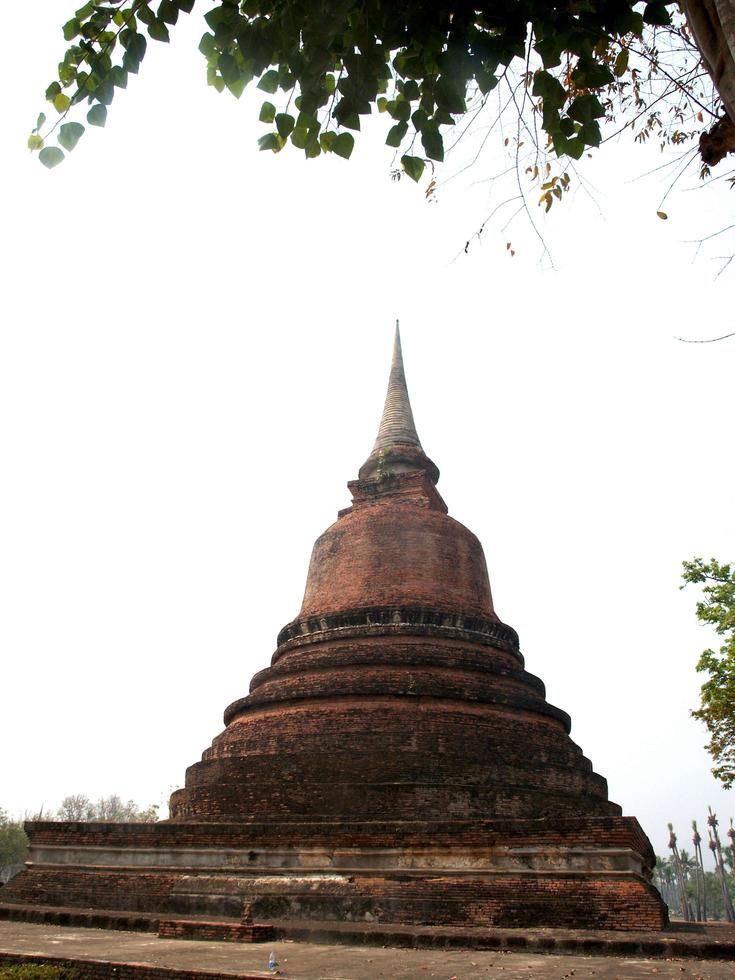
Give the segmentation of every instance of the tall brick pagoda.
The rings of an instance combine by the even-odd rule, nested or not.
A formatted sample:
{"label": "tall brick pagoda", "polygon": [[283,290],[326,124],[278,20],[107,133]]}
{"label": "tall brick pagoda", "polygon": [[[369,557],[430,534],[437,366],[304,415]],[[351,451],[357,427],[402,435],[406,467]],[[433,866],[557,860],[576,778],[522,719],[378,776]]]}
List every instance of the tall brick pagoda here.
{"label": "tall brick pagoda", "polygon": [[352,503],[314,545],[301,611],[280,633],[270,666],[253,676],[249,694],[226,708],[224,730],[186,774],[185,787],[171,795],[169,820],[155,825],[31,823],[32,863],[2,894],[7,902],[236,916],[246,901],[258,918],[376,920],[395,923],[660,929],[666,924],[666,910],[650,880],[655,855],[639,824],[608,799],[606,783],[571,739],[569,715],[546,702],[543,682],[525,671],[516,633],[495,614],[482,546],[475,535],[451,517],[436,487],[440,472],[422,449],[411,411],[397,330],[386,403],[375,446],[350,487]]}

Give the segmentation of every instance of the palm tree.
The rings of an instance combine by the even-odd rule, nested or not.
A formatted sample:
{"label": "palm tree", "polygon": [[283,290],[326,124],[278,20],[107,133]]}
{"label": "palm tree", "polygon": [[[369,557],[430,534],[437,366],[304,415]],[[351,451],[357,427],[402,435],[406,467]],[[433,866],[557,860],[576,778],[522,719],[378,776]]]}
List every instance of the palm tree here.
{"label": "palm tree", "polygon": [[688,900],[691,901],[693,891],[696,903],[696,912],[693,910],[692,918],[696,920],[700,919],[700,904],[698,870],[698,862],[696,857],[685,849],[682,848],[679,853],[679,858],[681,863],[683,878]]}
{"label": "palm tree", "polygon": [[722,889],[725,914],[728,921],[735,922],[735,910],[729,893],[722,854],[722,850],[718,830],[718,821],[710,806],[708,808],[709,814],[707,819],[708,825],[709,845],[714,857],[716,870],[719,877]]}
{"label": "palm tree", "polygon": [[697,863],[697,919],[703,921],[707,922],[707,907],[703,859],[701,847],[701,836],[699,835],[696,821],[692,819],[692,826],[693,834],[692,839],[694,847],[695,858]]}
{"label": "palm tree", "polygon": [[672,852],[672,857],[678,883],[681,902],[681,909],[686,921],[692,921],[692,915],[687,896],[685,876],[677,846],[677,839],[673,829],[673,825],[669,822],[668,827],[670,835],[669,842],[669,847]]}

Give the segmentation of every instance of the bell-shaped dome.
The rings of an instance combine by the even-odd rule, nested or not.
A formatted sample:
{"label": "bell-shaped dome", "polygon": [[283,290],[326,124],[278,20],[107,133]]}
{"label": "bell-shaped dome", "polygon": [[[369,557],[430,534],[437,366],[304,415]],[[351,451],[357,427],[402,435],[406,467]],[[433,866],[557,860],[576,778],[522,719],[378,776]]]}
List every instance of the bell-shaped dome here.
{"label": "bell-shaped dome", "polygon": [[438,495],[426,480],[402,474],[384,480],[367,495],[358,481],[352,484],[353,506],[315,542],[312,554],[300,618],[376,606],[409,606],[494,618],[488,574],[481,544],[474,534],[438,507]]}

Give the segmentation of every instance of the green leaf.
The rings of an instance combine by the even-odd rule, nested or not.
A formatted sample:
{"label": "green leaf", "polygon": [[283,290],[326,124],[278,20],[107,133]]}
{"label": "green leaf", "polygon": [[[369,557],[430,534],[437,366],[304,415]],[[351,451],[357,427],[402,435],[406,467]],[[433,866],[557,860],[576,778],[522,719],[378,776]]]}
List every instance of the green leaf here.
{"label": "green leaf", "polygon": [[227,52],[222,52],[219,56],[217,66],[225,84],[229,86],[240,78],[240,71],[236,60],[232,55]]}
{"label": "green leaf", "polygon": [[437,104],[452,114],[460,114],[466,112],[466,105],[464,95],[464,89],[459,87],[454,77],[447,75],[443,75],[437,80],[434,93]]}
{"label": "green leaf", "polygon": [[643,28],[643,18],[640,12],[632,10],[629,7],[623,6],[615,16],[613,23],[614,29],[616,33],[623,36],[629,32],[639,37],[641,36]]}
{"label": "green leaf", "polygon": [[215,36],[205,31],[199,43],[198,49],[206,58],[210,58],[215,52]]}
{"label": "green leaf", "polygon": [[170,38],[168,28],[162,20],[154,19],[148,26],[148,34],[152,39],[163,42],[169,42]]}
{"label": "green leaf", "polygon": [[387,98],[382,96],[377,99],[377,107],[379,112],[382,113],[386,111],[388,102]]}
{"label": "green leaf", "polygon": [[79,33],[81,25],[76,18],[73,18],[66,22],[63,27],[63,36],[66,41],[72,41]]}
{"label": "green leaf", "polygon": [[121,35],[121,41],[126,50],[122,64],[125,69],[136,74],[140,63],[142,61],[147,49],[147,42],[145,36],[132,30],[127,31],[123,31]]}
{"label": "green leaf", "polygon": [[420,95],[420,90],[418,84],[413,78],[404,83],[403,92],[405,98],[410,101],[415,101],[419,99]]}
{"label": "green leaf", "polygon": [[586,145],[596,147],[600,145],[601,141],[601,133],[599,125],[595,119],[582,125],[579,135],[584,141]]}
{"label": "green leaf", "polygon": [[340,123],[343,127],[359,131],[361,127],[359,116],[356,112],[351,112],[344,115],[340,115],[339,120]]}
{"label": "green leaf", "polygon": [[278,113],[275,117],[275,123],[279,134],[283,139],[287,138],[294,128],[295,122],[294,117],[289,114],[283,113]]}
{"label": "green leaf", "polygon": [[258,139],[258,146],[261,151],[270,150],[277,153],[281,148],[281,144],[276,133],[268,133]]}
{"label": "green leaf", "polygon": [[41,112],[38,116],[35,128],[35,131],[39,131],[46,121],[46,117],[45,113]]}
{"label": "green leaf", "polygon": [[86,20],[94,11],[94,2],[87,2],[75,12],[75,17],[81,21]]}
{"label": "green leaf", "polygon": [[444,158],[444,153],[443,140],[440,132],[437,126],[427,126],[421,132],[421,138],[425,153],[428,158],[441,162]]}
{"label": "green leaf", "polygon": [[311,138],[305,148],[305,155],[307,159],[314,158],[320,155],[322,151],[320,143],[318,139]]}
{"label": "green leaf", "polygon": [[614,64],[614,74],[618,79],[624,74],[628,67],[629,59],[629,52],[627,48],[621,49],[616,58]]}
{"label": "green leaf", "polygon": [[75,148],[85,129],[83,125],[77,122],[71,122],[61,125],[58,136],[58,140],[61,145],[67,152],[71,152]]}
{"label": "green leaf", "polygon": [[566,91],[557,78],[546,71],[537,71],[534,76],[532,92],[534,96],[543,98],[545,103],[552,107],[559,108],[563,105],[567,97]]}
{"label": "green leaf", "polygon": [[495,88],[498,83],[498,79],[495,75],[493,71],[488,70],[486,71],[481,71],[476,73],[476,80],[481,93],[486,96],[491,90]]}
{"label": "green leaf", "polygon": [[229,90],[238,100],[243,92],[247,82],[241,77],[227,85]]}
{"label": "green leaf", "polygon": [[585,149],[585,140],[580,136],[576,136],[566,141],[565,153],[576,160],[580,159]]}
{"label": "green leaf", "polygon": [[[327,132],[321,133],[319,137],[319,142],[322,149],[325,152],[331,151],[335,139],[337,135],[334,131],[328,131]],[[300,146],[293,137],[301,130],[297,127],[292,136],[292,141],[295,145]],[[306,140],[304,143],[304,148],[306,144]]]}
{"label": "green leaf", "polygon": [[563,48],[563,42],[558,34],[551,34],[550,36],[537,41],[534,47],[541,57],[545,69],[558,66],[561,62],[561,55]]}
{"label": "green leaf", "polygon": [[387,109],[390,115],[396,120],[400,122],[409,121],[411,114],[411,104],[403,98],[398,99],[387,102]]}
{"label": "green leaf", "polygon": [[259,117],[259,121],[269,124],[274,122],[276,112],[276,108],[270,101],[264,101],[261,107]]}
{"label": "green leaf", "polygon": [[61,91],[61,87],[58,81],[55,81],[50,84],[46,90],[45,95],[46,100],[52,103],[54,99]]}
{"label": "green leaf", "polygon": [[[308,129],[304,127],[296,127],[292,132],[290,138],[293,146],[299,149],[304,149],[309,141],[310,137],[310,134]],[[325,137],[331,134],[323,134],[324,138]]]}
{"label": "green leaf", "polygon": [[116,65],[110,70],[110,79],[115,87],[124,89],[127,87],[128,79],[128,72],[120,66]]}
{"label": "green leaf", "polygon": [[172,25],[175,25],[177,21],[179,12],[178,5],[171,0],[162,0],[158,8],[157,15],[160,20]]}
{"label": "green leaf", "polygon": [[95,98],[101,103],[108,105],[113,101],[114,95],[114,86],[111,80],[109,78],[95,89]]}
{"label": "green leaf", "polygon": [[44,141],[42,137],[36,133],[33,133],[29,135],[27,142],[27,146],[29,150],[34,151],[42,149],[44,144]]}
{"label": "green leaf", "polygon": [[580,59],[572,74],[572,79],[575,85],[579,88],[599,88],[609,84],[614,81],[614,76],[607,66],[588,57]]}
{"label": "green leaf", "polygon": [[71,99],[65,94],[61,92],[55,96],[52,103],[59,113],[65,112],[69,107],[71,103]]}
{"label": "green leaf", "polygon": [[52,169],[64,160],[64,153],[57,147],[46,147],[39,152],[39,159],[42,164],[49,169]]}
{"label": "green leaf", "polygon": [[339,156],[345,159],[349,159],[354,147],[354,137],[349,133],[341,133],[334,138],[332,143],[331,150]]}
{"label": "green leaf", "polygon": [[105,125],[107,116],[107,109],[105,105],[101,104],[95,104],[89,111],[86,117],[89,124],[93,126],[102,127]]}
{"label": "green leaf", "polygon": [[643,22],[657,26],[668,26],[671,22],[670,16],[665,3],[661,2],[646,3],[643,13]]}
{"label": "green leaf", "polygon": [[268,93],[272,94],[276,92],[278,87],[278,72],[275,70],[269,70],[262,76],[256,87]]}
{"label": "green leaf", "polygon": [[592,94],[585,94],[574,99],[567,111],[567,115],[572,119],[583,124],[589,123],[598,118],[604,117],[605,113],[597,97]]}
{"label": "green leaf", "polygon": [[219,76],[213,68],[207,68],[207,82],[215,88],[217,92],[221,94],[225,88],[224,80]]}
{"label": "green leaf", "polygon": [[401,156],[401,163],[408,176],[416,182],[420,180],[425,167],[425,161],[421,158],[408,155]]}
{"label": "green leaf", "polygon": [[393,126],[388,133],[386,140],[386,145],[397,148],[399,147],[407,132],[408,128],[408,122],[400,122]]}

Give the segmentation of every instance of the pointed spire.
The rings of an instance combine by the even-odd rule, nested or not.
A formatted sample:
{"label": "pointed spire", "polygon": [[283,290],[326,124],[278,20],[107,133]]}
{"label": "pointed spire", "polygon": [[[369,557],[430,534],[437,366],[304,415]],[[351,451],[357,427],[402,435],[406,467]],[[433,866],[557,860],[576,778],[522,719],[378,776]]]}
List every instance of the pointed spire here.
{"label": "pointed spire", "polygon": [[421,451],[421,445],[415,426],[406,383],[401,346],[399,323],[397,319],[392,362],[384,409],[377,438],[372,452],[389,449],[397,444],[414,446]]}
{"label": "pointed spire", "polygon": [[439,469],[424,453],[416,430],[408,393],[403,363],[399,325],[397,320],[392,362],[384,408],[377,439],[370,455],[359,471],[359,480],[384,479],[386,475],[421,472],[427,475],[432,484],[436,484],[439,477]]}

